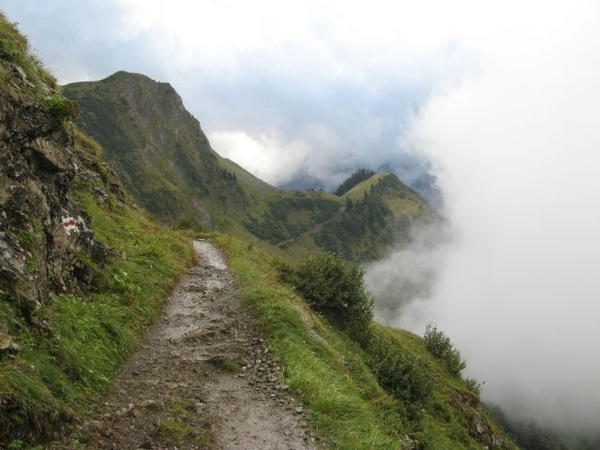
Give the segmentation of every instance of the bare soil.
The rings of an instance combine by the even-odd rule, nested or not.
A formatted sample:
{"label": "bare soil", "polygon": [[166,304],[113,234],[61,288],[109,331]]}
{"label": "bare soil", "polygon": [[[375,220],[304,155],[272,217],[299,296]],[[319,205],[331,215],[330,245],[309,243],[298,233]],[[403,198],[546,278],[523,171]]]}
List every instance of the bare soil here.
{"label": "bare soil", "polygon": [[294,398],[287,385],[281,384],[282,368],[272,356],[260,336],[253,332],[251,314],[241,303],[239,293],[221,252],[208,241],[198,240],[193,243],[199,262],[181,281],[167,301],[163,317],[148,333],[140,350],[124,364],[110,392],[94,408],[93,417],[82,419],[59,441],[49,445],[54,449],[137,449],[316,450],[319,444],[307,425],[308,413]]}

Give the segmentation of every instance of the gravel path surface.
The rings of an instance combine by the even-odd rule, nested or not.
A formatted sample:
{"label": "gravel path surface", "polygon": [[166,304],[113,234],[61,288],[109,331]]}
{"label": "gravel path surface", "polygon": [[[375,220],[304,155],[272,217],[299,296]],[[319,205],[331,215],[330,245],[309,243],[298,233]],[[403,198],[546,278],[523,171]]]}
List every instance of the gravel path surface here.
{"label": "gravel path surface", "polygon": [[54,449],[212,449],[235,450],[317,450],[318,444],[306,424],[308,412],[290,396],[289,387],[280,383],[282,369],[270,354],[262,339],[251,330],[250,313],[241,305],[240,296],[221,252],[208,241],[193,241],[199,262],[181,281],[168,300],[163,317],[149,332],[141,348],[122,367],[112,389],[97,407],[94,417],[81,419],[69,436],[48,446]]}

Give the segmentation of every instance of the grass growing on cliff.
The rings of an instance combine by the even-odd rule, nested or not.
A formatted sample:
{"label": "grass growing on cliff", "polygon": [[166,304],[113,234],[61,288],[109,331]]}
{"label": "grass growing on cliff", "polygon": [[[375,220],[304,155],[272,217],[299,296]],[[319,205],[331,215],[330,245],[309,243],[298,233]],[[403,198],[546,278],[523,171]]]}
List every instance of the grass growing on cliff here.
{"label": "grass growing on cliff", "polygon": [[[44,324],[42,331],[35,331],[23,324],[10,330],[22,350],[12,357],[5,355],[0,358],[0,398],[3,413],[0,417],[0,446],[7,437],[28,440],[33,437],[53,434],[58,424],[82,409],[93,394],[102,390],[110,382],[118,364],[135,346],[140,332],[157,317],[163,300],[181,274],[194,260],[187,236],[157,226],[140,213],[112,199],[102,203],[90,195],[80,193],[80,200],[92,219],[88,226],[94,230],[96,237],[111,250],[108,266],[102,268],[96,267],[95,286],[97,292],[84,295],[62,294],[54,296],[49,304],[41,306],[36,313],[35,320]],[[7,310],[8,302],[0,302],[1,315],[17,317],[15,313]]]}
{"label": "grass growing on cliff", "polygon": [[[12,82],[21,87],[20,95],[33,96],[37,96],[44,91],[44,87],[48,87],[55,90],[57,86],[56,80],[43,66],[39,60],[30,52],[29,45],[27,38],[20,33],[16,25],[10,22],[0,10],[0,59],[14,64],[17,69],[11,72],[4,71],[0,71],[0,81],[7,83]],[[24,77],[27,83],[22,82]]]}
{"label": "grass growing on cliff", "polygon": [[159,433],[168,439],[173,441],[179,445],[192,442],[204,449],[214,449],[218,448],[215,436],[211,429],[209,421],[203,420],[198,421],[198,417],[195,406],[192,403],[184,401],[176,401],[169,406],[171,418],[160,422],[157,428]]}

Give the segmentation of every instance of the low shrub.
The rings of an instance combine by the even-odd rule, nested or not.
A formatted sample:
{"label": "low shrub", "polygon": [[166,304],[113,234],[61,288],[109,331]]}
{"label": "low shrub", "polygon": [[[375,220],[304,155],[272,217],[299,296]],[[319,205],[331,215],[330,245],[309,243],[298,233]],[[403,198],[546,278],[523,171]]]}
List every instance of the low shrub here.
{"label": "low shrub", "polygon": [[314,310],[324,315],[330,322],[344,330],[355,330],[366,329],[373,318],[373,298],[364,290],[364,271],[356,265],[348,263],[332,252],[326,252],[321,254],[310,256],[303,261],[291,277],[296,289],[301,293]]}
{"label": "low shrub", "polygon": [[479,399],[481,395],[482,389],[483,391],[483,386],[486,382],[481,382],[473,378],[468,378],[464,381],[468,389],[472,391],[477,397]]}
{"label": "low shrub", "polygon": [[439,359],[444,362],[450,374],[457,376],[466,368],[466,360],[463,359],[460,353],[451,342],[449,337],[442,331],[438,329],[436,325],[428,324],[425,332],[423,338],[426,347],[428,351]]}
{"label": "low shrub", "polygon": [[79,105],[76,101],[68,99],[60,94],[57,93],[45,99],[45,104],[48,109],[53,115],[59,119],[64,120],[69,120],[73,119],[78,116],[79,112]]}
{"label": "low shrub", "polygon": [[421,410],[428,405],[434,391],[435,383],[433,372],[426,361],[412,353],[405,351],[400,347],[385,333],[373,327],[365,340],[361,344],[366,352],[367,364],[376,377],[381,386],[391,395],[403,405],[407,414],[411,419],[416,420],[420,419]]}

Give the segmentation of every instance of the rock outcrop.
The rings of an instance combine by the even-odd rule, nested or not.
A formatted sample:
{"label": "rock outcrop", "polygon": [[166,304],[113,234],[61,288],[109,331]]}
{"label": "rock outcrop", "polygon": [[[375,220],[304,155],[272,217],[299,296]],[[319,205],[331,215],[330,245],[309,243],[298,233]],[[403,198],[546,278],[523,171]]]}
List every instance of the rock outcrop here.
{"label": "rock outcrop", "polygon": [[58,92],[53,80],[26,51],[26,41],[20,49],[16,43],[17,49],[9,53],[5,47],[0,49],[0,143],[0,299],[3,304],[0,313],[8,331],[24,324],[44,328],[43,319],[36,317],[37,307],[51,301],[51,293],[72,292],[84,292],[94,285],[94,272],[102,268],[107,259],[107,250],[94,236],[88,217],[72,193],[74,185],[86,183],[100,196],[104,188],[122,192],[108,169],[99,164],[95,155],[85,148],[85,137],[79,134],[69,121],[77,112],[77,104],[65,98]]}

